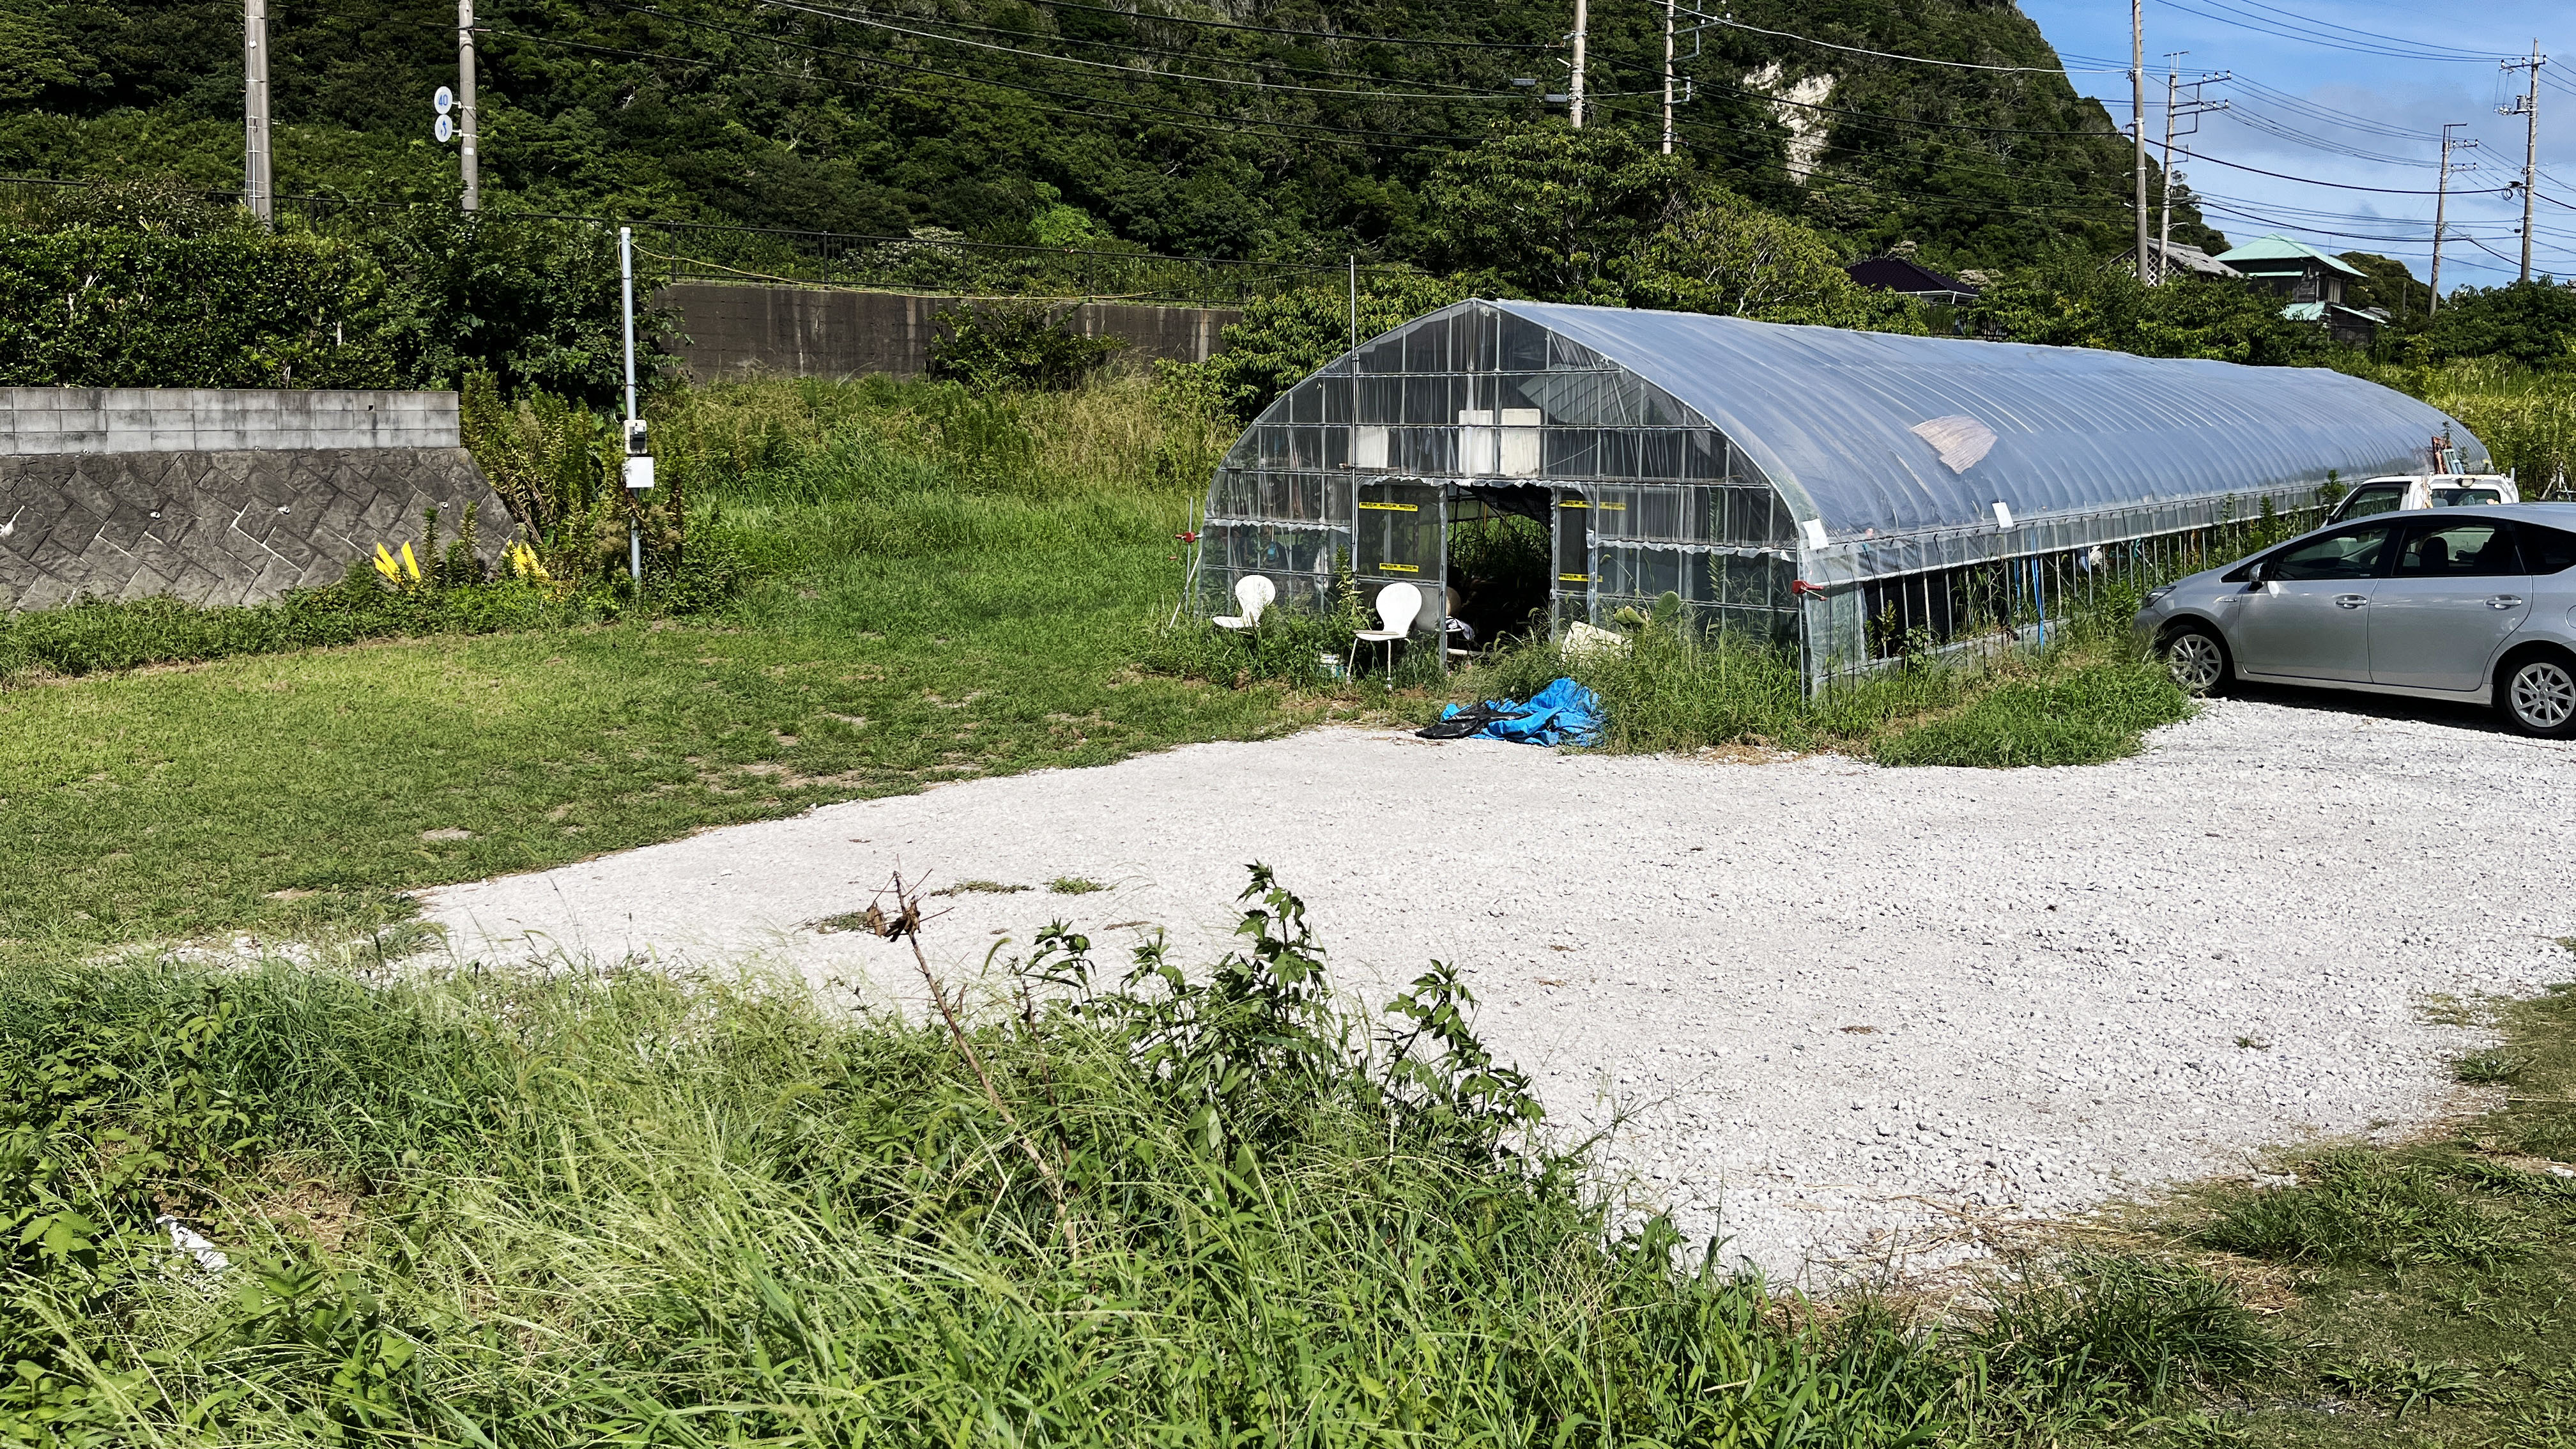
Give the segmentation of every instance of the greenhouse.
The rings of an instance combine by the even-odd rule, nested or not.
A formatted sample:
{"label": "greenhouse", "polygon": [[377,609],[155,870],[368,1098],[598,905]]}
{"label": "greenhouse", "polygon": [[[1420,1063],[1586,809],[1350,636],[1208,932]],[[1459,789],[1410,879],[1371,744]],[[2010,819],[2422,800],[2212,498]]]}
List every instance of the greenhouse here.
{"label": "greenhouse", "polygon": [[1240,618],[1246,594],[1292,609],[1325,609],[1347,588],[1364,608],[1397,583],[1421,603],[1405,634],[1415,650],[1514,633],[1672,617],[1694,631],[1744,634],[1795,652],[1812,683],[1914,653],[2030,638],[2107,580],[2217,561],[2253,527],[2311,524],[2325,484],[2429,470],[2450,447],[2457,467],[2485,468],[2485,448],[2436,408],[2327,368],[2267,368],[2080,349],[1769,324],[1728,317],[1537,303],[1466,301],[1366,342],[1280,395],[1220,464],[1209,494],[1194,599],[1202,614]]}

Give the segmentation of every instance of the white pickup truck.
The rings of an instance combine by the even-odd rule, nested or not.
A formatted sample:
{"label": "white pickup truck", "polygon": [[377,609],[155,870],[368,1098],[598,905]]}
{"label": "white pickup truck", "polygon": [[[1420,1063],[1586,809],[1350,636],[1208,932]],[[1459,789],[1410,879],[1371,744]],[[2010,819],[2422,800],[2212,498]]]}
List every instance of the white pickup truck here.
{"label": "white pickup truck", "polygon": [[2383,512],[2448,507],[2497,505],[2522,502],[2513,479],[2505,475],[2443,473],[2418,476],[2390,476],[2371,478],[2355,486],[2325,521],[2339,523]]}

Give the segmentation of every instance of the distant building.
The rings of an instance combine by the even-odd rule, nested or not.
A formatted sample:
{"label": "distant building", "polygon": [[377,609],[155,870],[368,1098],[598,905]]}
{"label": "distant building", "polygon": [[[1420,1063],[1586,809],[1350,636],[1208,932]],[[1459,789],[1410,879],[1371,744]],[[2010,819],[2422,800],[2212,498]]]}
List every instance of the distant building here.
{"label": "distant building", "polygon": [[2276,233],[2222,253],[2215,260],[2287,299],[2282,315],[2292,320],[2314,322],[2327,328],[2338,343],[2367,347],[2388,317],[2382,309],[2357,309],[2346,304],[2346,289],[2349,282],[2366,280],[2366,274],[2337,257]]}
{"label": "distant building", "polygon": [[[2149,242],[2149,255],[2157,261],[2151,268],[2157,283],[2175,276],[2188,275],[2216,278],[2233,278],[2245,275],[2235,268],[2199,248],[2181,243]],[[2133,247],[2121,254],[2115,265],[2124,270],[2135,271],[2137,250]]]}
{"label": "distant building", "polygon": [[1958,307],[1973,303],[1980,294],[1977,288],[1957,278],[1934,271],[1901,255],[1880,255],[1846,267],[1847,274],[1858,285],[1912,296],[1930,305]]}

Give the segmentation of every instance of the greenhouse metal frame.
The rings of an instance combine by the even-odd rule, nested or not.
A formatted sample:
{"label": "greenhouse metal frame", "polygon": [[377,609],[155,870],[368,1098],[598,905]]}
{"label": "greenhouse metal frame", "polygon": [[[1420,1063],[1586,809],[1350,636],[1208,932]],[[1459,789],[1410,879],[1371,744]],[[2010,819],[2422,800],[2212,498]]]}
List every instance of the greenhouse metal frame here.
{"label": "greenhouse metal frame", "polygon": [[1691,630],[1752,638],[1794,653],[1810,686],[1926,652],[2027,642],[2103,584],[2206,567],[2255,539],[2313,524],[2329,481],[2430,471],[2449,447],[2454,466],[2485,468],[2485,448],[2452,418],[2413,398],[2324,368],[2263,368],[2079,349],[1768,324],[1732,317],[1475,299],[1434,312],[1364,343],[1281,394],[1231,448],[1211,483],[1193,599],[1202,614],[1231,613],[1236,582],[1259,573],[1288,608],[1323,610],[1350,588],[1364,605],[1392,582],[1420,585],[1427,605],[1413,632],[1435,642],[1447,628],[1449,535],[1467,521],[1512,514],[1543,521],[1549,536],[1549,617],[1555,630],[1677,602]]}

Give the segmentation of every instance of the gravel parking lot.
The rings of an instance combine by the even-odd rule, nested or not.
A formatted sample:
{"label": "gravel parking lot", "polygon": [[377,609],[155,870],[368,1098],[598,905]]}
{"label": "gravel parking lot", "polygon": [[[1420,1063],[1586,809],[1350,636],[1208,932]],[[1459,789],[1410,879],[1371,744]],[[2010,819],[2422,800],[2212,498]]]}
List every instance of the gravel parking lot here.
{"label": "gravel parking lot", "polygon": [[[1485,1037],[1534,1076],[1560,1130],[1610,1127],[1602,1170],[1732,1257],[1811,1283],[1960,1253],[1966,1224],[2028,1212],[2061,1214],[2184,1178],[2248,1170],[2271,1145],[2422,1127],[2454,1102],[2447,1063],[2480,1041],[2448,1004],[2576,977],[2561,937],[2575,934],[2576,747],[2508,737],[2466,712],[2281,695],[2217,702],[2133,759],[2104,767],[2017,771],[1887,770],[1831,756],[1770,761],[1566,756],[1505,744],[1326,730],[1268,743],[1195,746],[1107,767],[965,783],[733,829],[550,871],[431,892],[426,907],[463,958],[651,959],[714,970],[769,962],[881,1005],[923,1006],[919,976],[883,942],[810,924],[865,905],[896,868],[939,885],[985,879],[1031,890],[954,896],[925,939],[945,971],[974,977],[991,943],[1067,917],[1113,952],[1158,925],[1186,962],[1224,950],[1245,861],[1264,860],[1305,899],[1344,985],[1377,998],[1436,958],[1460,965],[1481,1000]],[[1100,882],[1091,894],[1050,893],[1058,878]]]}

